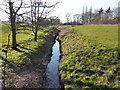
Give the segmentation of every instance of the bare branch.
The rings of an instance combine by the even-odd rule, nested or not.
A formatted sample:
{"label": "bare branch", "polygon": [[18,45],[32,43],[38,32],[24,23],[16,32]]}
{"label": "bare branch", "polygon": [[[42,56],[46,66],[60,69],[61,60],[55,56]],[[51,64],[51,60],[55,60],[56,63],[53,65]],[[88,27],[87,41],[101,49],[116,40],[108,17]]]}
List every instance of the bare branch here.
{"label": "bare branch", "polygon": [[56,3],[50,6],[49,6],[45,4],[42,6],[39,7],[51,8],[54,7],[61,2],[56,2]]}
{"label": "bare branch", "polygon": [[27,12],[19,14],[17,14],[17,16],[21,16],[25,14],[32,12],[30,11]]}
{"label": "bare branch", "polygon": [[16,11],[15,14],[17,14],[17,13],[20,9],[21,8],[23,3],[22,0],[21,0],[21,4],[20,5]]}
{"label": "bare branch", "polygon": [[0,7],[1,10],[7,14],[11,14],[10,13]]}

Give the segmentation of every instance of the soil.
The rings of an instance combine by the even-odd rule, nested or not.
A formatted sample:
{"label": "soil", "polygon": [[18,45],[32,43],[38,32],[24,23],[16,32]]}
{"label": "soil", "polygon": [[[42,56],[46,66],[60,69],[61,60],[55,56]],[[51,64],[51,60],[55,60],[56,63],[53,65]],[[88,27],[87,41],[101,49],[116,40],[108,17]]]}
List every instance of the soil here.
{"label": "soil", "polygon": [[58,27],[58,30],[60,30],[59,35],[60,38],[63,38],[66,34],[70,34],[71,33],[75,34],[75,32],[69,27]]}
{"label": "soil", "polygon": [[[49,34],[51,34],[49,38],[50,38],[49,50],[48,48],[47,51],[42,58],[36,58],[30,59],[30,62],[34,63],[33,62],[37,64],[33,66],[27,65],[29,66],[25,65],[24,65],[23,69],[21,66],[20,69],[16,70],[16,74],[17,73],[12,80],[13,81],[12,84],[12,88],[42,88],[45,84],[46,73],[47,65],[49,62],[49,60],[51,56],[52,47],[54,43],[54,40],[56,36],[56,32],[55,34],[52,30],[51,33],[49,30]],[[45,48],[44,46],[43,48]],[[39,53],[38,54],[39,56]]]}
{"label": "soil", "polygon": [[[30,62],[35,63],[37,64],[35,66],[23,65],[23,67],[18,67],[15,73],[17,74],[12,78],[12,82],[13,80],[11,87],[14,88],[43,88],[45,84],[46,73],[47,65],[49,62],[52,52],[52,47],[54,43],[54,40],[56,36],[56,35],[57,34],[52,31],[47,32],[50,34],[50,37],[49,37],[51,42],[50,42],[48,51],[44,54],[45,55],[41,57],[43,58],[36,58],[30,59]],[[62,38],[67,34],[74,33],[72,34],[76,33],[69,27],[57,27],[58,30],[60,30],[59,35],[60,38]],[[61,84],[62,88],[64,88],[64,84],[62,80],[61,79]],[[46,48],[44,47],[42,46],[42,48]]]}
{"label": "soil", "polygon": [[75,34],[75,32],[69,27],[58,27],[58,30],[60,30],[59,35],[60,38],[63,38],[66,34],[70,34],[71,33]]}

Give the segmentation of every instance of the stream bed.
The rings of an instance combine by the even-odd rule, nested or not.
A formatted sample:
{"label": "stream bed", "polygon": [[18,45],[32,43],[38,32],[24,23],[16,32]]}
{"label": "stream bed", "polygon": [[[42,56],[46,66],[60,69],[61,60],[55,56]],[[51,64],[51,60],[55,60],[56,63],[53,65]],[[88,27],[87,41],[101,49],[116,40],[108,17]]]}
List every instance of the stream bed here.
{"label": "stream bed", "polygon": [[55,43],[52,48],[52,54],[51,59],[47,66],[46,79],[45,89],[46,88],[61,88],[61,86],[59,80],[59,74],[60,76],[58,66],[59,65],[60,55],[60,45],[58,41],[58,35],[55,40]]}

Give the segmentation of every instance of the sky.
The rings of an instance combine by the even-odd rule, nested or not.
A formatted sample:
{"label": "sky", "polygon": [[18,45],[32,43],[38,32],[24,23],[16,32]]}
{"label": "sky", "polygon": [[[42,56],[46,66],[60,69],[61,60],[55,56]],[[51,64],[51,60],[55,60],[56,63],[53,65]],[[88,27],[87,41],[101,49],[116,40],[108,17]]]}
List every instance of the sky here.
{"label": "sky", "polygon": [[83,5],[85,9],[87,5],[88,10],[91,6],[93,10],[93,11],[97,9],[100,10],[98,9],[103,8],[105,10],[110,7],[112,8],[110,9],[116,8],[114,7],[118,7],[118,3],[120,0],[62,0],[62,2],[59,6],[58,4],[59,7],[55,9],[53,13],[57,16],[59,16],[59,18],[63,21],[61,22],[66,22],[66,20],[65,16],[67,13],[71,13],[72,15],[77,14],[81,14],[83,9]]}
{"label": "sky", "polygon": [[[98,9],[103,8],[105,10],[110,7],[112,9],[118,7],[118,3],[120,0],[57,0],[61,2],[62,3],[59,3],[57,7],[49,14],[52,16],[58,16],[61,20],[63,23],[67,21],[66,20],[65,16],[67,13],[71,13],[71,15],[77,14],[81,14],[83,9],[83,5],[85,9],[87,5],[88,10],[91,6],[93,10],[93,11],[97,9],[100,10]],[[2,20],[6,20],[7,15],[4,15],[6,14],[0,12],[0,19]],[[0,0],[0,4],[1,2],[3,0]]]}

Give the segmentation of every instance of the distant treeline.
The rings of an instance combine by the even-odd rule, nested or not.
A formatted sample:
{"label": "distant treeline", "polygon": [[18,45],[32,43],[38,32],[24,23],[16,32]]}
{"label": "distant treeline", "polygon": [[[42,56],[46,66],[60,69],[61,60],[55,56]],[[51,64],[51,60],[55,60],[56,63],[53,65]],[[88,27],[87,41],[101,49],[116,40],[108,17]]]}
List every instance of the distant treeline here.
{"label": "distant treeline", "polygon": [[65,25],[68,24],[68,25],[72,25],[76,24],[74,25],[78,24],[76,25],[89,24],[118,24],[118,18],[119,20],[118,14],[118,10],[120,9],[116,8],[115,7],[112,11],[110,7],[106,10],[105,10],[102,8],[101,8],[98,10],[94,10],[94,11],[93,13],[92,6],[88,11],[87,6],[85,10],[83,6],[83,10],[81,14],[79,14],[71,15],[71,13],[67,13],[66,16],[66,18],[67,22],[63,24]]}

